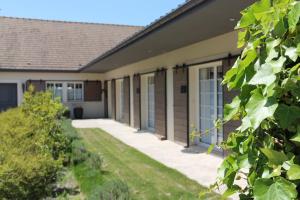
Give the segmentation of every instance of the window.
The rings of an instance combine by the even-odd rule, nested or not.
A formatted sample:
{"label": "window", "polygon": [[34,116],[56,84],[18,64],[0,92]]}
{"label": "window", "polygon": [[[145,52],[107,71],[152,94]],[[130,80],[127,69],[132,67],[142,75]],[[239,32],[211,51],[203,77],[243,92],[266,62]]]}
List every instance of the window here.
{"label": "window", "polygon": [[70,101],[82,101],[83,99],[83,83],[67,83],[67,100]]}
{"label": "window", "polygon": [[53,96],[53,98],[60,98],[61,102],[63,99],[63,84],[61,83],[47,83],[47,90],[50,90],[52,92]]}

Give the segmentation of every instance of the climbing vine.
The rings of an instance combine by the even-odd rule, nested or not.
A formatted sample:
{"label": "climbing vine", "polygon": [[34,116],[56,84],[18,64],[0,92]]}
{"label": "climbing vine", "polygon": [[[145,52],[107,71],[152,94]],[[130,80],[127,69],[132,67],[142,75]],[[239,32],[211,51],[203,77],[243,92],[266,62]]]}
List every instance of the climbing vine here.
{"label": "climbing vine", "polygon": [[260,0],[241,12],[242,16],[236,28],[239,30],[238,37],[238,48],[244,47],[242,53],[233,66],[226,74],[223,82],[231,90],[237,90],[240,94],[233,99],[232,103],[225,106],[224,122],[235,120],[241,121],[241,125],[229,135],[223,146],[229,153],[218,170],[218,181],[213,187],[215,188],[225,184],[228,188],[222,196],[227,197],[235,193],[239,193],[240,199],[277,200],[300,199],[300,193],[300,65],[300,28],[299,24],[300,10],[300,2],[293,0]]}

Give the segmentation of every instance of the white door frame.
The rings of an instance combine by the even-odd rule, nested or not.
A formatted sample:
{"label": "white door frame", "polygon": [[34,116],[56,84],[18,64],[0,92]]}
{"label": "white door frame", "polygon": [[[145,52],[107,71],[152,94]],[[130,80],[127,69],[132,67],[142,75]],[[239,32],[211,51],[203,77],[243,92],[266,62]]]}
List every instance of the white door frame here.
{"label": "white door frame", "polygon": [[[190,99],[190,102],[193,101],[194,108],[189,108],[190,110],[191,118],[193,118],[195,129],[200,130],[200,98],[199,77],[199,71],[200,69],[213,67],[214,69],[214,80],[216,80],[217,76],[217,68],[218,66],[222,66],[222,61],[214,61],[216,62],[212,62],[198,65],[191,67],[190,74],[189,72],[190,78],[190,82],[191,80],[193,81],[189,83],[191,84],[193,88],[189,91],[193,91],[194,93],[193,98],[195,99]],[[215,89],[214,96],[214,107],[215,105],[214,112],[214,118],[217,119],[217,96],[218,98],[216,90]],[[217,131],[215,128],[214,133],[214,137],[213,141],[216,141],[217,135]],[[199,144],[206,146],[210,146],[208,144],[200,142]],[[217,88],[217,81],[215,81],[214,84],[214,88]],[[198,143],[197,139],[195,143]]]}

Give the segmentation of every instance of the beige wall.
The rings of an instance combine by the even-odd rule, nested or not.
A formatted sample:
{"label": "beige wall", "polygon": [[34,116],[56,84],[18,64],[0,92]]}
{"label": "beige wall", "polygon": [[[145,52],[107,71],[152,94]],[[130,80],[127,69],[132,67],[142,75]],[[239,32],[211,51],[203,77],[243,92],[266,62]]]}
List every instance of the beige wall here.
{"label": "beige wall", "polygon": [[[0,82],[11,81],[18,83],[18,90],[21,95],[19,97],[19,104],[22,100],[22,83],[29,79],[60,80],[110,80],[114,78],[120,78],[129,75],[131,79],[131,89],[131,107],[130,111],[131,121],[131,126],[133,126],[134,120],[133,107],[133,94],[132,83],[133,74],[138,73],[150,72],[159,68],[163,67],[167,68],[167,112],[168,122],[167,126],[168,130],[168,140],[174,140],[174,124],[173,120],[174,116],[173,107],[173,67],[184,63],[189,64],[212,60],[218,58],[225,57],[230,53],[234,55],[241,51],[236,48],[237,32],[231,32],[226,34],[219,36],[200,42],[154,57],[119,68],[103,74],[73,73],[33,73],[29,72],[25,73],[0,72]],[[190,122],[197,126],[198,120],[197,108],[198,104],[197,90],[197,80],[196,71],[197,67],[191,67],[190,78]],[[91,102],[83,104],[88,113],[93,117],[98,116],[102,117],[104,112],[103,101],[99,103]],[[146,128],[147,111],[146,88],[145,76],[142,76],[142,80],[141,90],[142,100],[141,104],[142,110],[142,127]],[[109,81],[108,86],[108,111],[110,117],[111,115],[111,86]],[[116,86],[118,91],[118,83]]]}
{"label": "beige wall", "polygon": [[[157,69],[163,67],[167,68],[167,112],[168,122],[167,126],[168,132],[168,140],[174,140],[174,128],[173,95],[173,67],[184,63],[189,64],[212,60],[228,56],[229,52],[233,55],[237,54],[241,51],[236,48],[237,34],[236,32],[231,32],[226,34],[207,40],[170,52],[154,57],[135,63],[111,71],[105,74],[106,79],[118,78],[126,75],[130,75],[132,79],[134,73],[140,73],[149,72]],[[198,98],[197,94],[198,88],[198,80],[195,75],[199,66],[191,67],[190,78],[190,124],[194,124],[197,128],[198,124]],[[146,128],[147,110],[147,103],[145,93],[147,90],[145,87],[145,80],[142,75],[141,96],[142,100],[141,104],[142,110],[141,109],[142,119],[142,128]],[[133,124],[134,120],[133,115],[133,109],[131,109],[131,123]],[[131,99],[131,108],[133,108],[133,102]]]}
{"label": "beige wall", "polygon": [[[40,80],[40,79],[48,81],[73,81],[96,80],[104,80],[104,74],[80,73],[50,73],[22,72],[0,72],[0,83],[17,83],[18,87],[18,104],[20,105],[22,101],[23,97],[23,91],[22,84],[26,83],[26,81],[30,79],[33,80]],[[104,106],[103,101],[99,102],[68,102],[64,101],[63,103],[70,108],[71,114],[74,107],[78,106],[82,106],[84,109],[84,118],[98,118],[104,116]]]}

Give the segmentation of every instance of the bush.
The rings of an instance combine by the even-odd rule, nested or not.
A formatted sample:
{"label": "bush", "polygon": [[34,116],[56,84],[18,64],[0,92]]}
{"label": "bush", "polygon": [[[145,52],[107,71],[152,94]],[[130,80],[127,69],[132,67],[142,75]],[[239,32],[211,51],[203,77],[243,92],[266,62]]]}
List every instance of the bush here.
{"label": "bush", "polygon": [[87,161],[88,166],[92,168],[92,169],[99,170],[101,171],[103,163],[103,159],[101,155],[100,154],[92,153],[89,156],[89,157]]}
{"label": "bush", "polygon": [[37,93],[35,94],[31,91],[24,95],[24,102],[20,107],[0,114],[0,199],[40,199],[50,194],[53,185],[56,181],[58,172],[62,166],[62,159],[64,155],[66,147],[66,141],[61,129],[60,122],[61,115],[64,107],[58,102],[52,99],[50,93]]}
{"label": "bush", "polygon": [[89,158],[90,154],[86,149],[82,141],[80,140],[74,140],[72,143],[72,150],[71,157],[72,163],[73,165],[77,165],[82,163],[86,161]]}
{"label": "bush", "polygon": [[127,184],[120,180],[111,180],[106,183],[100,188],[99,195],[99,199],[102,200],[129,200],[130,198],[130,193]]}

